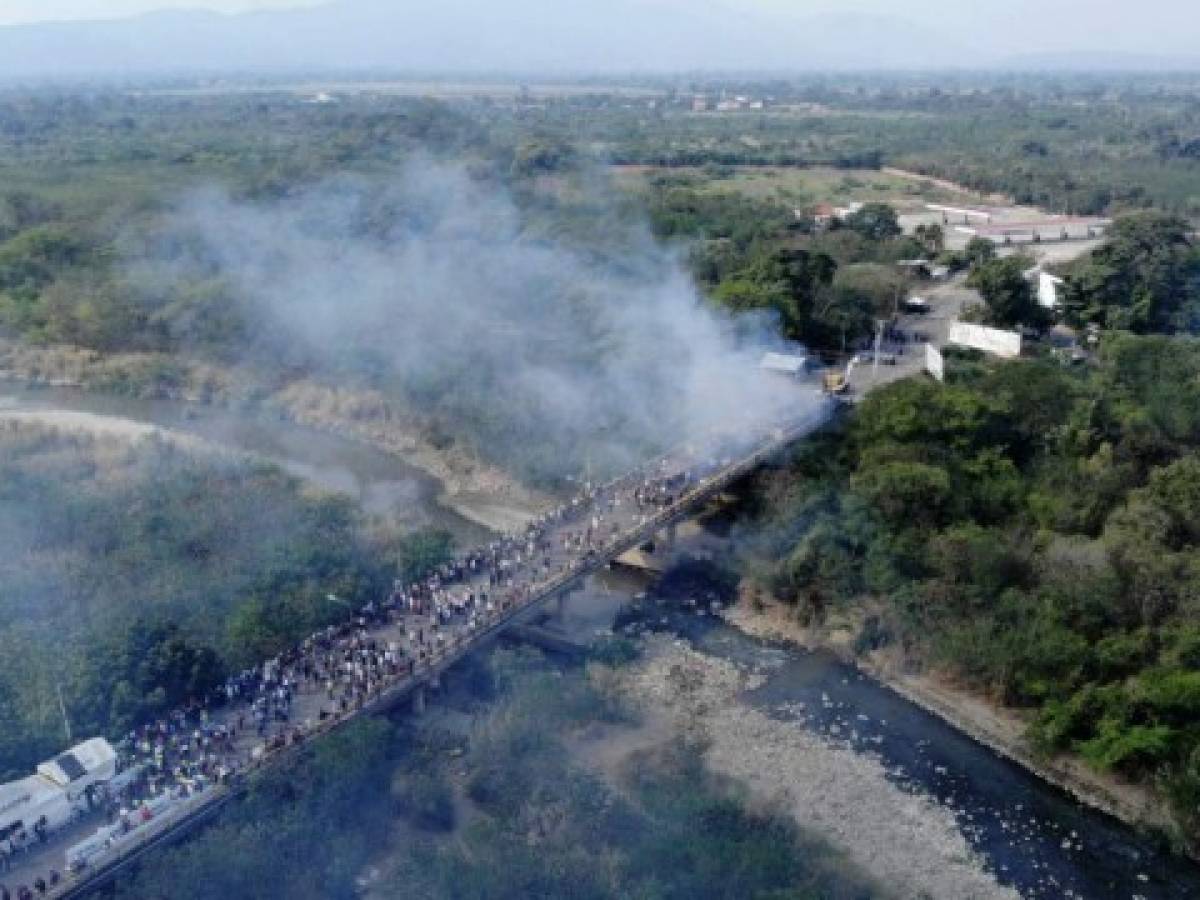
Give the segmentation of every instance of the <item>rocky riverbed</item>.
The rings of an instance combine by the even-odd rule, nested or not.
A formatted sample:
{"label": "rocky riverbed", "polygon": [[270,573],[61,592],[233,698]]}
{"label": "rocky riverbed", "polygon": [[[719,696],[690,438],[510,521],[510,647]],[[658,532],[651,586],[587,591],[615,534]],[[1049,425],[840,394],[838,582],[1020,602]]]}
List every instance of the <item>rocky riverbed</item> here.
{"label": "rocky riverbed", "polygon": [[763,680],[754,671],[694,650],[684,642],[660,636],[647,638],[645,659],[619,673],[619,689],[626,699],[639,705],[647,717],[665,716],[675,729],[706,745],[705,760],[712,770],[747,785],[754,800],[786,810],[806,829],[819,833],[852,863],[870,873],[900,897],[991,898],[1018,898],[1018,892],[999,884],[961,834],[952,812],[928,797],[905,790],[890,780],[881,762],[816,734],[771,718],[738,698]]}
{"label": "rocky riverbed", "polygon": [[1112,775],[1088,767],[1078,758],[1065,753],[1051,759],[1036,755],[1025,736],[1029,720],[1017,710],[1006,709],[933,673],[914,671],[898,653],[884,650],[857,657],[851,650],[860,622],[841,622],[819,628],[806,628],[796,622],[785,605],[774,602],[751,585],[743,582],[738,603],[724,612],[725,619],[737,629],[755,637],[788,643],[807,650],[827,650],[891,688],[912,703],[941,718],[960,731],[1088,804],[1133,826],[1169,835],[1179,830],[1165,804],[1149,787],[1122,781]]}

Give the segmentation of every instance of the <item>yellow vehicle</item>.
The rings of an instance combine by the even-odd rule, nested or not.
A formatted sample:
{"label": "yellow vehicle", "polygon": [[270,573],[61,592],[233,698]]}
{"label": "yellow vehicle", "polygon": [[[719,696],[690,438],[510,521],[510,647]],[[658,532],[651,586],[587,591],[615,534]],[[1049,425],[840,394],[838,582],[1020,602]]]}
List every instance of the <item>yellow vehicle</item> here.
{"label": "yellow vehicle", "polygon": [[837,371],[829,371],[824,375],[823,384],[825,393],[836,395],[844,394],[848,391],[849,385],[845,373]]}

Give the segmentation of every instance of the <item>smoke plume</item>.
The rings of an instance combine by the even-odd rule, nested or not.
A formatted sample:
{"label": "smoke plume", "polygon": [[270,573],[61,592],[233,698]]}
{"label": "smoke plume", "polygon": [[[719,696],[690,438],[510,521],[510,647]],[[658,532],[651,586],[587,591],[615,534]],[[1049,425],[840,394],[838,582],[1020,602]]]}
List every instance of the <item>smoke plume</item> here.
{"label": "smoke plume", "polygon": [[701,438],[717,424],[777,417],[781,405],[816,401],[757,369],[771,323],[752,319],[734,320],[704,304],[675,254],[656,243],[642,224],[615,213],[611,201],[571,207],[523,207],[496,180],[473,177],[464,167],[425,161],[411,163],[384,185],[348,177],[335,179],[279,202],[240,202],[217,190],[194,197],[181,212],[181,224],[195,250],[190,264],[225,280],[244,306],[253,352],[285,365],[354,374],[400,396],[486,456],[539,478],[578,472],[584,463],[615,471],[654,449]]}

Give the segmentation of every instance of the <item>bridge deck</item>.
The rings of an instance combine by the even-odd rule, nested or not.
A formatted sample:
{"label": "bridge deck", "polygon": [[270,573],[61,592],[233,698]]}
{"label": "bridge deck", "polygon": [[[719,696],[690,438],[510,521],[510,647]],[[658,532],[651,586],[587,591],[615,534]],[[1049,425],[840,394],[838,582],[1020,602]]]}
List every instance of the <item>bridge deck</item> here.
{"label": "bridge deck", "polygon": [[[185,833],[193,824],[208,818],[242,790],[252,774],[274,764],[288,752],[359,717],[387,711],[509,627],[531,620],[540,604],[571,588],[577,581],[608,565],[611,560],[642,544],[664,528],[689,516],[693,510],[826,420],[826,407],[761,435],[738,459],[711,461],[684,449],[665,455],[637,472],[600,489],[593,505],[580,507],[576,517],[548,531],[550,576],[532,581],[526,600],[508,607],[478,613],[470,623],[464,621],[442,630],[443,642],[414,672],[387,685],[360,708],[321,719],[326,696],[318,687],[300,692],[294,701],[290,723],[268,732],[267,740],[284,728],[302,735],[299,741],[271,751],[253,729],[243,729],[235,745],[236,771],[226,784],[211,786],[171,807],[117,842],[83,871],[71,875],[45,895],[54,898],[77,898],[104,884],[146,852]],[[53,869],[65,873],[65,849],[103,824],[98,814],[16,860],[13,870],[0,877],[11,889]],[[623,485],[631,486],[650,473],[662,476],[689,474],[688,488],[672,503],[650,516],[631,502],[621,502]],[[581,516],[586,520],[601,514],[608,529],[616,529],[601,551],[583,554],[564,549],[564,534],[579,530]],[[372,635],[411,648],[415,631],[429,624],[423,617],[406,616],[391,620]],[[215,718],[218,724],[246,711],[244,706],[223,711]]]}

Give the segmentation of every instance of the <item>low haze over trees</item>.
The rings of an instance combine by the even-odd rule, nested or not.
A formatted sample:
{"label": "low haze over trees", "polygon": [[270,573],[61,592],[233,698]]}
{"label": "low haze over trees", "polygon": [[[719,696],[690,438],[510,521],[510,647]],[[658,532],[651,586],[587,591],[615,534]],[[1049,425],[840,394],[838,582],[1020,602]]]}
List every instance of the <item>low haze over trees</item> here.
{"label": "low haze over trees", "polygon": [[383,592],[396,572],[413,575],[446,558],[448,540],[434,533],[384,538],[369,533],[348,498],[313,494],[279,470],[265,465],[197,455],[151,439],[131,446],[122,439],[63,434],[26,423],[0,426],[0,532],[5,542],[0,571],[5,588],[0,597],[0,690],[7,727],[0,730],[0,775],[18,775],[59,751],[66,741],[56,699],[59,687],[76,734],[105,734],[118,739],[133,726],[209,691],[229,673],[274,655]]}

